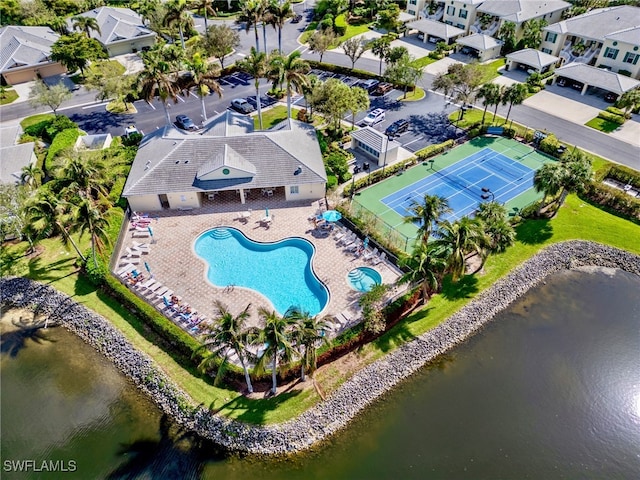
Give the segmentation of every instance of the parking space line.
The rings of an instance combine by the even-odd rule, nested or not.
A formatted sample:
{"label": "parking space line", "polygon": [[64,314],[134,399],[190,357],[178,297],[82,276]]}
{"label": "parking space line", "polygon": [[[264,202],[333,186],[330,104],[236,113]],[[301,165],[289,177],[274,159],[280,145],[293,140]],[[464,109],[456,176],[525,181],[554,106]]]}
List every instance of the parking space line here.
{"label": "parking space line", "polygon": [[153,110],[157,110],[156,109],[150,102],[146,101],[146,102]]}
{"label": "parking space line", "polygon": [[182,96],[179,95],[177,96],[178,100],[183,101],[181,102],[185,103],[185,101],[182,97]]}

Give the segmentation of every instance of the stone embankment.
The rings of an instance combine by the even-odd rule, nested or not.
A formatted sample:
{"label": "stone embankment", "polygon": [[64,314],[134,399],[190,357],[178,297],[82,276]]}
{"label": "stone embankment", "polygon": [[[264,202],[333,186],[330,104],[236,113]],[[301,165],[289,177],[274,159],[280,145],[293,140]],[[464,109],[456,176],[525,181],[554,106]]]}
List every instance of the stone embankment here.
{"label": "stone embankment", "polygon": [[108,358],[142,390],[154,399],[158,406],[183,426],[229,449],[258,454],[279,454],[293,452],[307,448],[346,426],[349,421],[379,396],[441,354],[451,349],[475,333],[496,314],[552,273],[568,269],[590,266],[618,268],[640,276],[640,257],[614,248],[590,242],[572,241],[550,246],[486,290],[442,324],[399,348],[358,372],[327,399],[289,422],[268,426],[254,426],[216,416],[194,402],[144,354],[138,351],[108,321],[50,287],[21,278],[0,278],[1,302],[3,306],[37,308],[76,334]]}

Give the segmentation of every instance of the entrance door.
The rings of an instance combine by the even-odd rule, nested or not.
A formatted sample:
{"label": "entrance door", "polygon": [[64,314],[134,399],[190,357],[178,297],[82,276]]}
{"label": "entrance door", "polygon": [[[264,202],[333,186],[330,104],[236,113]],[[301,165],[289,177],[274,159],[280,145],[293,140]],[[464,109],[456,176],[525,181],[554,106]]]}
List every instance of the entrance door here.
{"label": "entrance door", "polygon": [[167,209],[171,207],[170,206],[168,199],[168,196],[165,194],[160,194],[159,197],[160,202],[163,209]]}

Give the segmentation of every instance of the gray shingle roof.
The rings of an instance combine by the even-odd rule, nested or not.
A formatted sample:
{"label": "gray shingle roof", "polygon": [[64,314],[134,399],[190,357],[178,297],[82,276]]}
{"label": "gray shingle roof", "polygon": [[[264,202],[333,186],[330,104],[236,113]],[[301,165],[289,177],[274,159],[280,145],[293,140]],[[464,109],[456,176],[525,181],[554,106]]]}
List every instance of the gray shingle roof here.
{"label": "gray shingle roof", "polygon": [[607,39],[615,40],[637,45],[640,44],[640,25],[638,25],[633,27],[606,35]]}
{"label": "gray shingle roof", "polygon": [[54,31],[47,27],[7,26],[0,28],[0,72],[4,72],[16,68],[39,65],[50,63],[51,45],[60,38]]}
{"label": "gray shingle roof", "polygon": [[[289,128],[275,131],[252,132],[227,136],[217,134],[221,129],[222,116],[231,125],[243,115],[226,112],[210,120],[200,133],[176,135],[176,129],[167,127],[143,138],[123,191],[125,197],[141,195],[196,191],[229,190],[240,188],[264,188],[284,185],[326,182],[326,175],[314,127],[293,120],[289,122]],[[225,163],[246,172],[247,176],[240,178],[226,178],[210,180],[199,179]],[[294,175],[301,165],[302,171]]]}
{"label": "gray shingle roof", "polygon": [[478,8],[478,12],[486,13],[492,15],[497,16],[505,20],[520,23],[533,18],[569,8],[571,4],[561,0],[487,0]]}
{"label": "gray shingle roof", "polygon": [[[383,152],[384,143],[387,142],[387,137],[383,133],[378,131],[373,128],[367,126],[351,133],[351,137],[369,146],[378,152]],[[400,144],[392,140],[388,142],[387,147],[387,151],[392,150],[400,146]]]}
{"label": "gray shingle roof", "polygon": [[430,35],[444,39],[449,39],[464,34],[465,30],[441,22],[428,19],[421,19],[407,24],[409,29],[415,29],[428,35]]}
{"label": "gray shingle roof", "polygon": [[473,48],[477,50],[484,51],[502,45],[502,42],[488,35],[476,33],[460,38],[456,42],[461,45],[467,46]]}
{"label": "gray shingle roof", "polygon": [[24,144],[8,146],[0,149],[0,183],[19,183],[23,167],[29,165],[34,158],[34,142],[24,143]]}
{"label": "gray shingle roof", "polygon": [[[543,30],[558,33],[566,33],[587,39],[597,40],[601,42],[609,35],[640,25],[640,8],[624,5],[622,6],[596,9],[581,15],[548,26]],[[640,43],[636,37],[636,43]]]}
{"label": "gray shingle roof", "polygon": [[22,129],[20,125],[16,125],[14,126],[0,127],[0,148],[2,148],[15,145],[17,142],[19,137],[22,132]]}
{"label": "gray shingle roof", "polygon": [[559,68],[555,70],[557,76],[561,76],[581,82],[585,82],[589,84],[617,94],[621,94],[634,88],[640,86],[640,81],[600,68],[581,63],[574,62]]}
{"label": "gray shingle roof", "polygon": [[[143,22],[142,17],[129,8],[99,7],[99,8],[80,14],[79,16],[95,18],[97,21],[100,29],[100,33],[90,30],[90,36],[106,46],[113,43],[127,40],[131,40],[142,37],[155,36],[155,32],[146,27]],[[70,28],[73,23],[72,18],[68,22]]]}
{"label": "gray shingle roof", "polygon": [[534,49],[529,48],[510,53],[506,55],[506,58],[514,61],[520,63],[539,69],[555,63],[560,59],[555,56]]}

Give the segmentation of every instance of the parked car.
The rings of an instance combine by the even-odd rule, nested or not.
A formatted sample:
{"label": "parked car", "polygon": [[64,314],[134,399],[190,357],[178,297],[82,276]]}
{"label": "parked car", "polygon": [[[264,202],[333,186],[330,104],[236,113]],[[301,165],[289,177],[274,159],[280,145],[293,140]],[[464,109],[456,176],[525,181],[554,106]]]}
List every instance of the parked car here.
{"label": "parked car", "polygon": [[194,131],[199,130],[197,126],[188,116],[184,115],[177,115],[176,118],[176,125],[180,128],[184,130],[190,131]]}
{"label": "parked car", "polygon": [[372,79],[368,79],[370,80],[364,80],[360,82],[357,86],[359,86],[364,89],[370,94],[372,94],[376,89],[380,82],[378,80]]}
{"label": "parked car", "polygon": [[562,77],[558,79],[556,83],[558,86],[563,87],[566,85],[567,81],[564,77]]}
{"label": "parked car", "polygon": [[251,104],[249,104],[245,98],[238,98],[240,99],[235,99],[231,101],[231,108],[241,113],[247,114],[256,110]]}
{"label": "parked car", "polygon": [[299,23],[302,19],[302,15],[298,14],[292,18],[292,23]]}
{"label": "parked car", "polygon": [[612,92],[607,92],[604,96],[604,100],[609,103],[614,103],[617,101],[618,97],[618,95]]}
{"label": "parked car", "polygon": [[392,137],[398,135],[407,131],[409,127],[409,122],[405,119],[400,119],[395,121],[390,125],[389,125],[385,131],[385,135]]}
{"label": "parked car", "polygon": [[376,108],[378,109],[371,110],[361,123],[367,126],[372,126],[384,120],[385,118],[385,109]]}
{"label": "parked car", "polygon": [[384,95],[390,91],[394,88],[392,84],[388,83],[380,83],[376,88],[373,94],[379,96]]}
{"label": "parked car", "polygon": [[134,134],[142,134],[136,127],[135,125],[130,125],[124,128],[124,136],[128,138],[129,137]]}

